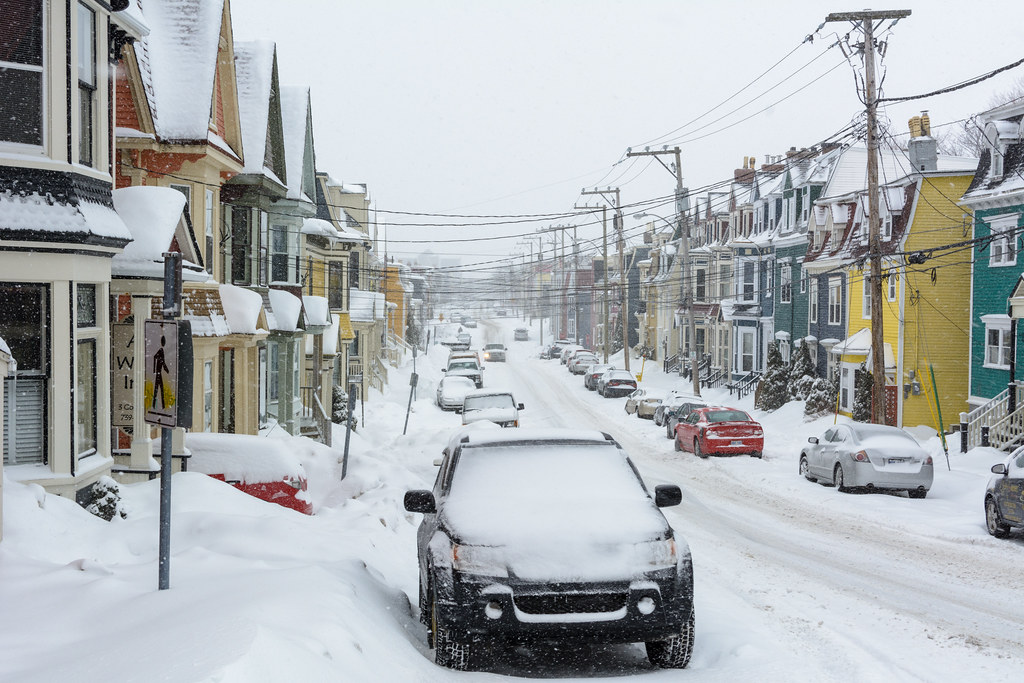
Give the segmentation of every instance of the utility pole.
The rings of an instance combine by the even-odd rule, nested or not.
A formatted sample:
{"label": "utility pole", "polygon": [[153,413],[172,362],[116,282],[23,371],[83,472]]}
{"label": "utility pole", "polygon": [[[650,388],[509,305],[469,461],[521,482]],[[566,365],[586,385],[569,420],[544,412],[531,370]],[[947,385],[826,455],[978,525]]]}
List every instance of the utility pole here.
{"label": "utility pole", "polygon": [[[614,209],[613,220],[613,227],[618,230],[619,240],[620,282],[620,294],[622,301],[620,308],[620,319],[622,323],[624,366],[625,371],[629,369],[628,322],[626,317],[628,310],[628,303],[625,291],[625,272],[623,254],[623,248],[622,217],[620,207],[620,188],[609,188],[589,190],[583,189],[581,195],[598,195]],[[604,351],[605,363],[608,359],[608,347],[610,334],[607,285],[608,275],[607,219],[604,207],[602,205],[603,233],[604,281],[606,286],[604,311]],[[609,199],[609,195],[614,195],[614,201]]]}
{"label": "utility pole", "polygon": [[864,39],[865,84],[864,89],[867,120],[867,174],[868,178],[870,285],[871,296],[872,366],[873,379],[872,396],[872,423],[883,425],[886,421],[885,398],[885,375],[880,241],[877,151],[878,147],[876,112],[877,108],[875,64],[874,22],[890,19],[898,20],[911,15],[911,10],[887,10],[877,11],[863,10],[854,12],[831,13],[826,18],[826,22],[851,22],[862,31]]}
{"label": "utility pole", "polygon": [[[687,334],[691,343],[686,348],[691,364],[693,395],[700,396],[700,386],[696,348],[696,330],[693,305],[692,286],[690,271],[689,243],[690,237],[685,215],[689,211],[687,190],[683,186],[680,147],[657,151],[646,150],[639,152],[627,151],[627,156],[651,156],[676,177],[675,197],[677,224],[676,231],[681,240],[682,252],[682,269],[681,298],[687,318]],[[659,156],[673,154],[675,158],[674,170],[665,165]],[[681,359],[681,364],[686,361]]]}

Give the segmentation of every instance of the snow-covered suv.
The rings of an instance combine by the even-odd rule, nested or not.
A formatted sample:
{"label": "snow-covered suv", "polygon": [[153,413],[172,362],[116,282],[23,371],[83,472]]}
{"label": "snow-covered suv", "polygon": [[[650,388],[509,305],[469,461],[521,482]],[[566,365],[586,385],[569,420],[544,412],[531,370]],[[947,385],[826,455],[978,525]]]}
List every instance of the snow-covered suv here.
{"label": "snow-covered suv", "polygon": [[407,491],[404,503],[407,511],[424,514],[417,535],[420,616],[439,665],[457,669],[469,669],[476,648],[484,641],[542,641],[604,643],[645,642],[649,659],[658,667],[686,667],[693,649],[694,623],[692,562],[687,543],[676,535],[659,508],[679,504],[682,493],[677,485],[659,485],[651,496],[631,461],[616,441],[602,432],[559,429],[480,430],[463,435],[446,449],[433,489]]}

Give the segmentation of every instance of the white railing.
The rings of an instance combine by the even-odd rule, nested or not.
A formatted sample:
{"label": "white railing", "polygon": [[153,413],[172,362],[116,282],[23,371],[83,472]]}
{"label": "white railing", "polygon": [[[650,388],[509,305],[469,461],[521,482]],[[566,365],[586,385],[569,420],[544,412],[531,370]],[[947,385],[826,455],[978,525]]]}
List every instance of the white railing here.
{"label": "white railing", "polygon": [[[1009,398],[1009,387],[998,394],[985,404],[969,412],[967,419],[967,448],[971,449],[982,445],[982,427],[989,427],[990,446],[999,447],[993,439],[993,431],[998,424],[1001,435],[1000,439],[1011,437],[1012,430],[1008,422],[1004,423],[1008,416]],[[1012,418],[1018,421],[1022,418],[1019,414],[1024,406],[1024,386],[1017,384],[1016,388],[1018,409]]]}
{"label": "white railing", "polygon": [[1024,405],[1020,405],[1012,414],[1006,415],[996,423],[989,425],[989,445],[1000,450],[1010,450],[1024,441]]}

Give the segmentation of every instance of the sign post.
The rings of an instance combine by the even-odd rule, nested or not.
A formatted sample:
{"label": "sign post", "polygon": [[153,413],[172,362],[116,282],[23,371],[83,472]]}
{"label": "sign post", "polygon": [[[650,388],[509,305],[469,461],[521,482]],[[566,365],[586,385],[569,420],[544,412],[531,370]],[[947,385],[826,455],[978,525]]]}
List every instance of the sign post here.
{"label": "sign post", "polygon": [[172,470],[172,428],[191,426],[192,354],[190,324],[175,320],[181,313],[181,254],[177,252],[164,253],[164,273],[163,320],[145,320],[145,355],[144,418],[146,423],[161,426],[161,451],[159,546],[159,590],[169,589],[171,476]]}
{"label": "sign post", "polygon": [[351,430],[351,426],[355,389],[363,380],[362,374],[353,374],[348,377],[349,385],[347,408],[345,442],[342,463],[342,469],[341,480],[347,476],[347,470]]}

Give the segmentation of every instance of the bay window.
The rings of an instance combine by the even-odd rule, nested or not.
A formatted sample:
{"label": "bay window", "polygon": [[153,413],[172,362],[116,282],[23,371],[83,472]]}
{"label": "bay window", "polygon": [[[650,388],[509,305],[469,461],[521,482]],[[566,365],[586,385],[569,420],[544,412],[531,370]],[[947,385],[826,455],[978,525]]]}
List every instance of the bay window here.
{"label": "bay window", "polygon": [[96,70],[96,20],[95,11],[80,2],[77,8],[77,37],[79,116],[79,149],[78,162],[83,165],[94,166],[94,157],[97,79]]}

